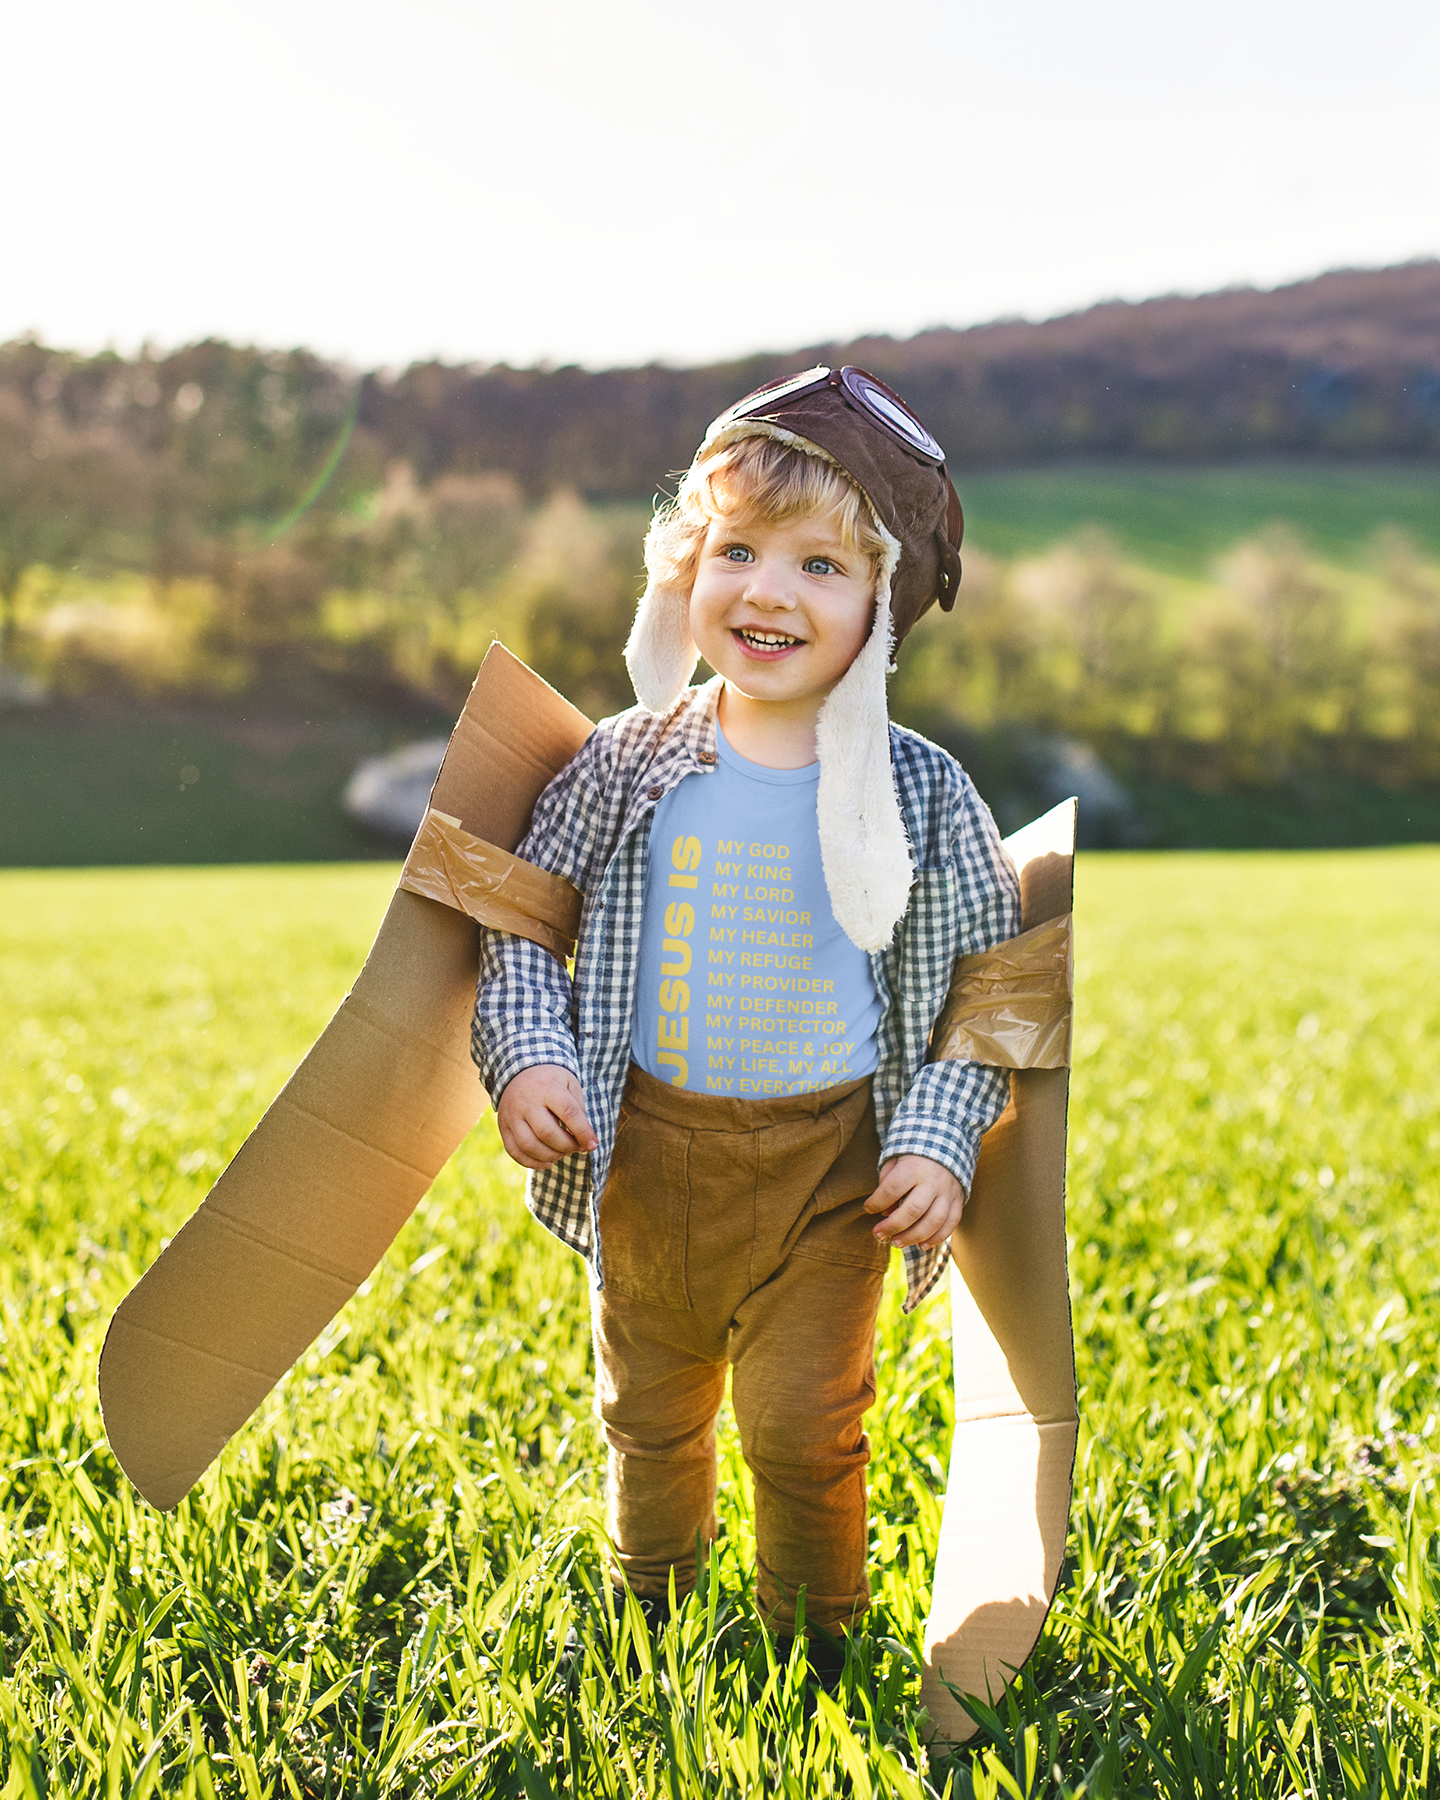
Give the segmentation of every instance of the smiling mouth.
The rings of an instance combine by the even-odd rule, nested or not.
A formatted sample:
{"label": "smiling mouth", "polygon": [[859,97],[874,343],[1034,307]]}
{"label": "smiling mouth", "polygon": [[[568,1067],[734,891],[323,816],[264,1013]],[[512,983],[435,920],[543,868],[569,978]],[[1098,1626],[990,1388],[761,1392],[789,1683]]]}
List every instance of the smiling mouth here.
{"label": "smiling mouth", "polygon": [[749,649],[762,654],[772,654],[791,649],[804,643],[805,639],[789,634],[741,627],[735,629],[734,635]]}

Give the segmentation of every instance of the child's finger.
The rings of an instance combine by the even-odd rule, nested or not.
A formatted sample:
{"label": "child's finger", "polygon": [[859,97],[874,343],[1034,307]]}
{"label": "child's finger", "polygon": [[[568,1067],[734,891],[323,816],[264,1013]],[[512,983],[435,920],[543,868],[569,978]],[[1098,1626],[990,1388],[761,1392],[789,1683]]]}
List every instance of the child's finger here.
{"label": "child's finger", "polygon": [[513,1114],[510,1121],[510,1135],[506,1143],[507,1151],[525,1166],[535,1168],[548,1166],[562,1156],[574,1154],[578,1147],[568,1131],[545,1106],[535,1106],[522,1113]]}
{"label": "child's finger", "polygon": [[523,1120],[513,1121],[508,1132],[501,1132],[507,1153],[515,1162],[526,1169],[535,1170],[547,1167],[556,1159],[555,1153],[546,1149]]}
{"label": "child's finger", "polygon": [[935,1215],[932,1229],[926,1237],[918,1240],[922,1247],[933,1249],[944,1249],[950,1242],[961,1221],[965,1202],[963,1195],[957,1204],[952,1198],[943,1195],[938,1198],[932,1211]]}
{"label": "child's finger", "polygon": [[874,1228],[874,1235],[883,1242],[894,1243],[928,1212],[932,1198],[926,1189],[914,1188],[902,1202],[895,1206]]}
{"label": "child's finger", "polygon": [[581,1099],[567,1090],[549,1099],[548,1103],[549,1109],[573,1140],[575,1148],[590,1150],[596,1148],[597,1140],[588,1119]]}
{"label": "child's finger", "polygon": [[932,1249],[942,1249],[949,1244],[960,1222],[958,1215],[953,1215],[949,1208],[944,1208],[941,1222],[929,1236],[919,1240],[921,1247]]}
{"label": "child's finger", "polygon": [[913,1224],[890,1237],[891,1247],[904,1248],[929,1243],[944,1231],[949,1210],[939,1198],[931,1201]]}
{"label": "child's finger", "polygon": [[864,1211],[889,1213],[914,1186],[914,1177],[904,1174],[899,1163],[891,1163],[884,1172],[875,1191],[864,1203]]}
{"label": "child's finger", "polygon": [[525,1120],[530,1130],[539,1143],[554,1156],[572,1155],[582,1147],[562,1117],[558,1116],[553,1103],[543,1108],[539,1108]]}

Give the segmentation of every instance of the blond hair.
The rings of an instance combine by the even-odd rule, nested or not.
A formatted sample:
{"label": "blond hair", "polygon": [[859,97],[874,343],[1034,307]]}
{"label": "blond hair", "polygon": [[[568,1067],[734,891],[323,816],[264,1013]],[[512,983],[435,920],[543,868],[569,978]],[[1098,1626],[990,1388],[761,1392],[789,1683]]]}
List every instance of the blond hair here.
{"label": "blond hair", "polygon": [[863,493],[841,468],[819,453],[757,433],[734,440],[687,470],[674,499],[657,509],[643,547],[651,583],[688,593],[692,586],[701,545],[713,520],[750,520],[772,524],[807,515],[831,516],[845,550],[866,557],[878,582],[887,547]]}

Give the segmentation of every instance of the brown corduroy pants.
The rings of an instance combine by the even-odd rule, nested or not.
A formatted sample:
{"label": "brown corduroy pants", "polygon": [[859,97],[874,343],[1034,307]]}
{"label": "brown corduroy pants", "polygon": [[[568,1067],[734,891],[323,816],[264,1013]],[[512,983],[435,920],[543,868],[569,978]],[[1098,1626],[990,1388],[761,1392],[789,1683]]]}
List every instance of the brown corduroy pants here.
{"label": "brown corduroy pants", "polygon": [[598,1409],[609,1445],[608,1520],[623,1577],[640,1595],[664,1596],[672,1572],[680,1594],[694,1586],[696,1542],[716,1535],[716,1417],[723,1398],[727,1365],[733,1365],[732,1402],[745,1458],[754,1478],[758,1603],[777,1629],[793,1629],[802,1586],[807,1622],[836,1631],[867,1608],[865,1471],[870,1447],[860,1422],[874,1399],[873,1332],[888,1258],[862,1205],[878,1183],[878,1146],[869,1078],[808,1095],[754,1101],[691,1094],[666,1085],[631,1066],[601,1212],[604,1287],[593,1297]]}

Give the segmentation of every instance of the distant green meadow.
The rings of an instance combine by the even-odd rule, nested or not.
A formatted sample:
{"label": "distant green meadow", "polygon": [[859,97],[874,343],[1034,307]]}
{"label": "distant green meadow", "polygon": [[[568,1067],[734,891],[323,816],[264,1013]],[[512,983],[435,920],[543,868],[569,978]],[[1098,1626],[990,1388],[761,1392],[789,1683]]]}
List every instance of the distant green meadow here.
{"label": "distant green meadow", "polygon": [[993,557],[1030,556],[1090,525],[1106,529],[1132,561],[1169,573],[1201,577],[1233,545],[1278,521],[1294,529],[1319,559],[1348,565],[1365,561],[1377,532],[1387,527],[1405,532],[1423,558],[1440,557],[1440,468],[1418,464],[1343,463],[1318,460],[1189,467],[1150,463],[1076,464],[1026,470],[957,472],[956,481],[966,508],[967,537]]}
{"label": "distant green meadow", "polygon": [[4,1239],[0,1267],[0,1796],[34,1796],[647,1796],[1409,1796],[1440,1792],[1440,1509],[1437,1497],[1440,1178],[1440,851],[1082,857],[1078,872],[1078,1023],[1070,1156],[1071,1271],[1082,1428],[1067,1570],[1035,1658],[974,1743],[953,1757],[929,1750],[916,1676],[952,1421],[946,1305],[903,1320],[893,1279],[881,1323],[872,1487],[873,1613],[857,1637],[841,1693],[807,1709],[797,1668],[779,1664],[751,1609],[746,1481],[727,1430],[723,1532],[693,1601],[626,1673],[635,1619],[606,1598],[583,1270],[530,1221],[488,1116],[463,1146],[373,1278],[171,1517],[136,1500],[105,1446],[95,1393],[95,1363],[110,1311],[199,1201],[346,990],[393,886],[393,865],[69,872],[0,875]]}

